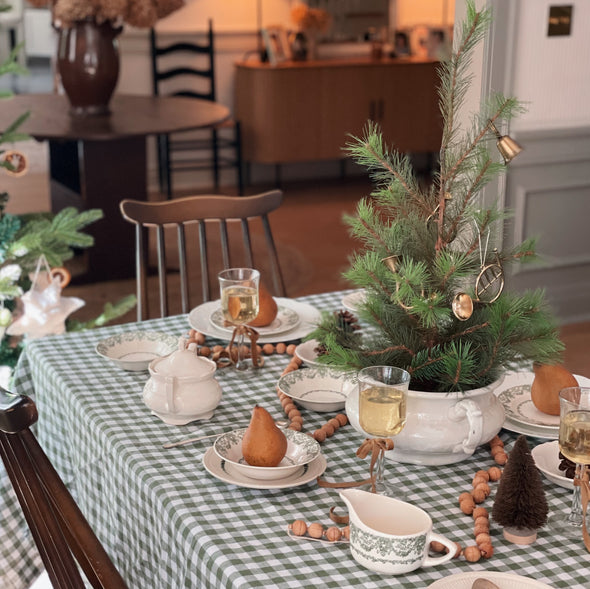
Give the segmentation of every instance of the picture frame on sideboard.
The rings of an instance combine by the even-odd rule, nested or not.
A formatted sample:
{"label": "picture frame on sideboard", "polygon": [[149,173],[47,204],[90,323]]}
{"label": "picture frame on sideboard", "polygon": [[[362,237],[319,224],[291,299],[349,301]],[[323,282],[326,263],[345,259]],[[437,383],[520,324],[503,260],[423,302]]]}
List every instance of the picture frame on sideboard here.
{"label": "picture frame on sideboard", "polygon": [[291,59],[291,53],[290,46],[286,29],[281,26],[273,26],[262,29],[262,36],[270,64],[274,66],[280,63]]}

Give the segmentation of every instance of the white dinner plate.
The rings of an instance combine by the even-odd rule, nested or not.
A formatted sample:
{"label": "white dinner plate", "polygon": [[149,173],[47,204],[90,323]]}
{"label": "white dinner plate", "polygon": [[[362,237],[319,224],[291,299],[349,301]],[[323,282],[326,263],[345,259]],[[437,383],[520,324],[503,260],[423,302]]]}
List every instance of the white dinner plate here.
{"label": "white dinner plate", "polygon": [[[280,305],[278,308],[277,316],[269,325],[260,327],[255,327],[256,331],[262,336],[267,335],[277,335],[293,329],[299,324],[300,320],[298,313],[293,309]],[[214,327],[231,335],[235,327],[225,325],[225,321],[220,307],[213,311],[210,317],[210,321]]]}
{"label": "white dinner plate", "polygon": [[[311,305],[291,299],[276,297],[277,305],[287,307],[297,313],[300,320],[299,324],[290,330],[276,335],[263,335],[258,340],[258,344],[285,342],[303,338],[314,330],[321,317],[321,312]],[[196,307],[189,313],[188,320],[190,327],[198,331],[204,335],[227,341],[231,340],[231,332],[227,332],[219,329],[211,324],[210,317],[213,311],[220,306],[219,300],[204,303]]]}
{"label": "white dinner plate", "polygon": [[354,313],[357,313],[359,309],[359,305],[363,303],[365,299],[366,295],[365,290],[358,290],[344,296],[341,300],[341,305],[347,310]]}
{"label": "white dinner plate", "polygon": [[[559,424],[559,416],[554,416],[542,413],[532,403],[530,389],[535,376],[531,371],[508,372],[495,392],[505,411],[506,417],[503,427],[509,431],[549,439],[557,439]],[[574,375],[580,386],[590,386],[590,379],[578,375]]]}
{"label": "white dinner plate", "polygon": [[494,582],[500,589],[545,589],[551,586],[531,578],[515,574],[491,571],[476,571],[456,574],[440,579],[429,585],[427,589],[471,589],[473,584],[476,579],[481,578]]}
{"label": "white dinner plate", "polygon": [[531,453],[537,467],[550,481],[562,487],[569,489],[573,489],[573,480],[565,476],[559,468],[560,461],[559,456],[559,445],[558,441],[552,441],[538,445],[532,449]]}
{"label": "white dinner plate", "polygon": [[268,480],[257,480],[244,476],[237,472],[233,471],[230,464],[220,458],[215,451],[213,447],[210,447],[203,457],[203,464],[205,468],[212,476],[224,482],[247,488],[260,489],[279,489],[295,487],[306,484],[313,481],[318,477],[322,475],[328,465],[325,458],[321,453],[310,463],[302,467],[301,470],[292,475],[282,479]]}

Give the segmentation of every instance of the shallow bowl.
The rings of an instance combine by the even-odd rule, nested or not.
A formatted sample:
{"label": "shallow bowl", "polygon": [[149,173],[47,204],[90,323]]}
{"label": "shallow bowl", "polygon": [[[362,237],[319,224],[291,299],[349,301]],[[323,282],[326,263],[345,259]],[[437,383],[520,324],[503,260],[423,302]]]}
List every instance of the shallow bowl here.
{"label": "shallow bowl", "polygon": [[543,443],[534,447],[531,452],[534,461],[536,466],[545,476],[551,482],[564,488],[573,489],[573,480],[565,476],[564,472],[559,470],[560,459],[559,458],[559,442],[556,440],[549,442]]}
{"label": "shallow bowl", "polygon": [[319,412],[332,412],[344,409],[347,396],[357,383],[356,372],[322,366],[315,366],[290,372],[281,377],[277,384],[279,390],[290,397],[299,405],[304,408]]}
{"label": "shallow bowl", "polygon": [[100,341],[96,346],[96,351],[99,355],[112,362],[118,367],[128,371],[140,371],[147,370],[151,361],[157,358],[167,356],[177,349],[179,338],[164,333],[138,331],[118,334]]}
{"label": "shallow bowl", "polygon": [[235,472],[252,479],[261,480],[275,480],[284,478],[292,475],[300,469],[302,470],[311,462],[318,457],[321,452],[320,444],[310,436],[293,430],[283,430],[288,442],[286,455],[277,467],[260,467],[247,464],[242,453],[242,439],[247,429],[240,429],[223,434],[216,439],[213,446],[216,453],[221,459],[226,461]]}

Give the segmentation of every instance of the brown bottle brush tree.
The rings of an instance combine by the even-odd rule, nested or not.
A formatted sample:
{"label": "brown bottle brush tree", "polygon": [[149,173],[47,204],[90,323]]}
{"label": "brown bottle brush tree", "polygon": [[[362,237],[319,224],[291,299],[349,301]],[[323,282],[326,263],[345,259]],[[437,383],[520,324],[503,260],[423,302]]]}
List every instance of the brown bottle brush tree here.
{"label": "brown bottle brush tree", "polygon": [[492,519],[505,528],[516,530],[536,530],[544,526],[547,520],[548,508],[540,474],[531,455],[525,436],[521,434],[516,441],[503,472],[497,492],[492,511]]}

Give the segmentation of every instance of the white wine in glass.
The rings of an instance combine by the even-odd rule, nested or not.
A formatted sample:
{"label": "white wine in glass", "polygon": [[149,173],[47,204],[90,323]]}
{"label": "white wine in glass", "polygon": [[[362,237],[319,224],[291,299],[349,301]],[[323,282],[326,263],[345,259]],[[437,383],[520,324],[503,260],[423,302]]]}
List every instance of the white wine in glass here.
{"label": "white wine in glass", "polygon": [[573,493],[570,511],[566,517],[562,514],[553,514],[549,519],[549,527],[555,532],[567,537],[582,539],[583,516],[580,497],[580,486],[575,484],[577,479],[581,480],[584,476],[586,468],[590,463],[590,387],[566,387],[559,392],[560,406],[559,448],[563,456],[576,464]]}
{"label": "white wine in glass", "polygon": [[[259,288],[260,274],[257,270],[249,268],[231,268],[219,272],[218,277],[220,288],[221,309],[225,321],[234,326],[242,326],[255,319],[259,311]],[[237,341],[238,354],[235,368],[240,371],[247,371],[249,366],[244,356],[244,333],[240,332]]]}
{"label": "white wine in glass", "polygon": [[[410,379],[409,373],[401,368],[388,366],[373,366],[362,369],[358,374],[359,394],[359,422],[361,427],[367,434],[382,438],[389,438],[398,434],[404,427],[406,420],[406,402]],[[375,485],[377,493],[402,498],[392,485],[386,482],[384,476],[384,457],[381,453],[376,464],[376,474]]]}

